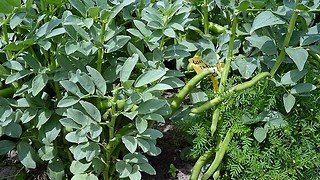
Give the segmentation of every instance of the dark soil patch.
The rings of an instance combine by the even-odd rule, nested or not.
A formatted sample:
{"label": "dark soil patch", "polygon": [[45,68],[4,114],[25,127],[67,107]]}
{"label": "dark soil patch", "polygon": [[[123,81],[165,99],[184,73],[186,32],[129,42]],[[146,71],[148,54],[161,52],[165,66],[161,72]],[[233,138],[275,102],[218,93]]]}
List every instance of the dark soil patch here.
{"label": "dark soil patch", "polygon": [[[157,174],[155,176],[151,176],[147,174],[143,174],[142,180],[176,180],[174,179],[183,180],[187,180],[189,179],[194,162],[187,161],[183,161],[180,157],[180,153],[182,149],[188,146],[187,142],[185,142],[184,138],[174,130],[171,124],[159,124],[154,127],[164,133],[164,137],[157,141],[157,145],[162,151],[161,155],[154,157],[148,157],[150,163],[155,169]],[[174,178],[169,172],[170,168],[170,164],[173,164],[177,169],[177,174]]]}

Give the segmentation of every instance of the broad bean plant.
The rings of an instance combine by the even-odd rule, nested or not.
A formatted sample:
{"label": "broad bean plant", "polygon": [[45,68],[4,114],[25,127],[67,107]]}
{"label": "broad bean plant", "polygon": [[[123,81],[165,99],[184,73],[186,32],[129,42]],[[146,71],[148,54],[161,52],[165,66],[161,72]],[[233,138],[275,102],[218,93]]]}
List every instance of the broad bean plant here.
{"label": "broad bean plant", "polygon": [[0,94],[0,154],[4,155],[11,150],[16,150],[20,161],[25,168],[32,169],[45,165],[47,169],[46,173],[50,179],[116,179],[120,178],[141,179],[141,171],[155,176],[155,170],[149,163],[145,155],[156,156],[162,152],[156,145],[156,140],[162,137],[162,133],[152,127],[155,122],[164,123],[166,117],[172,113],[169,101],[161,95],[163,91],[183,87],[185,83],[179,79],[185,75],[179,71],[166,68],[164,62],[183,58],[190,55],[189,50],[183,45],[180,33],[184,31],[189,22],[190,7],[182,1],[162,1],[156,2],[131,0],[121,1],[80,0],[5,0],[0,2],[1,35]]}

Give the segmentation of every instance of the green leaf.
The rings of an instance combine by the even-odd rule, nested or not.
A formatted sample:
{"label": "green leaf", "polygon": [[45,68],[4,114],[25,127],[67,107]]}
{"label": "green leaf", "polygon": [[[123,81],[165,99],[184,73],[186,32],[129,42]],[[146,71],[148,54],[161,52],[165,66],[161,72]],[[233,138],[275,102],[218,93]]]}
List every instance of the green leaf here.
{"label": "green leaf", "polygon": [[176,34],[174,30],[173,29],[169,27],[170,28],[165,29],[163,33],[165,35],[169,37],[174,38],[176,37]]}
{"label": "green leaf", "polygon": [[54,148],[53,146],[45,146],[41,147],[38,151],[39,157],[44,161],[48,161],[54,159],[55,155],[56,157],[57,152]]}
{"label": "green leaf", "polygon": [[93,174],[89,174],[85,173],[86,174],[77,174],[72,177],[71,180],[98,180],[97,176]]}
{"label": "green leaf", "polygon": [[132,170],[132,166],[128,163],[124,161],[118,161],[116,164],[116,171],[120,174],[120,178],[124,178],[129,176],[131,174]]}
{"label": "green leaf", "polygon": [[201,102],[208,101],[208,98],[206,93],[199,89],[195,88],[196,89],[191,90],[190,94],[190,98],[193,104]]}
{"label": "green leaf", "polygon": [[250,78],[257,67],[257,65],[252,63],[253,62],[250,62],[245,59],[244,59],[240,58],[242,59],[237,59],[235,62],[238,67],[238,69],[240,73],[245,79],[249,79]]}
{"label": "green leaf", "polygon": [[80,98],[79,98],[75,96],[67,96],[63,98],[58,102],[57,107],[61,107],[59,108],[65,107],[69,107],[79,102]]}
{"label": "green leaf", "polygon": [[136,81],[135,83],[135,87],[140,87],[155,81],[159,79],[165,75],[166,73],[166,71],[164,70],[149,70],[151,71],[147,71],[139,76]]}
{"label": "green leaf", "polygon": [[130,175],[129,176],[130,180],[140,180],[141,178],[141,173],[140,173],[138,168],[136,164],[135,166],[134,164],[133,169]]}
{"label": "green leaf", "polygon": [[1,0],[0,3],[0,13],[9,14],[14,10],[14,7],[10,4],[6,1],[8,0]]}
{"label": "green leaf", "polygon": [[309,92],[316,89],[316,86],[312,84],[308,83],[300,83],[296,85],[291,89],[291,93],[293,94],[304,93]]}
{"label": "green leaf", "polygon": [[76,174],[80,174],[84,172],[90,167],[91,163],[87,163],[85,164],[78,161],[72,161],[70,168],[71,173]]}
{"label": "green leaf", "polygon": [[166,84],[173,88],[178,88],[184,86],[185,84],[183,81],[176,77],[168,77],[170,78],[166,78],[161,81],[161,83]]}
{"label": "green leaf", "polygon": [[20,137],[22,133],[22,129],[21,125],[18,124],[12,121],[12,122],[9,123],[4,129],[4,134],[6,134],[6,135],[14,138],[18,138]]}
{"label": "green leaf", "polygon": [[133,55],[135,53],[139,55],[139,58],[144,65],[147,66],[148,66],[148,61],[142,52],[131,43],[129,42],[127,46],[128,46],[128,53],[129,51],[130,55]]}
{"label": "green leaf", "polygon": [[134,112],[122,112],[123,115],[132,120],[135,118],[138,113],[137,111],[132,111]]}
{"label": "green leaf", "polygon": [[80,101],[80,103],[84,109],[85,109],[87,114],[94,120],[98,122],[102,121],[101,120],[101,116],[100,112],[97,107],[92,104],[92,103],[84,101]]}
{"label": "green leaf", "polygon": [[81,148],[85,146],[86,146],[87,143],[85,144],[74,145],[69,148],[70,152],[72,153],[75,160],[79,161],[86,157],[86,152]]}
{"label": "green leaf", "polygon": [[1,140],[0,143],[0,155],[4,155],[5,154],[14,148],[15,148],[16,144],[14,142],[7,140]]}
{"label": "green leaf", "polygon": [[86,66],[86,68],[88,72],[92,78],[92,79],[94,83],[97,88],[99,94],[104,95],[106,93],[107,89],[106,82],[101,74],[95,69],[89,66]]}
{"label": "green leaf", "polygon": [[152,32],[152,30],[151,32],[148,28],[147,30],[147,26],[142,22],[137,20],[133,20],[134,25],[136,26],[143,35],[143,36],[147,36],[147,37],[151,36]]}
{"label": "green leaf", "polygon": [[22,23],[22,22],[26,16],[26,13],[24,12],[19,12],[15,13],[12,17],[10,21],[10,28],[13,29],[17,26]]}
{"label": "green leaf", "polygon": [[138,164],[138,166],[141,172],[142,171],[148,173],[150,175],[156,175],[156,172],[154,168],[148,163],[144,163],[142,164]]}
{"label": "green leaf", "polygon": [[304,69],[301,71],[297,70],[299,69],[296,69],[289,71],[283,75],[283,77],[281,79],[281,84],[293,84],[297,82],[307,74],[308,70]]}
{"label": "green leaf", "polygon": [[39,94],[43,89],[46,85],[48,81],[48,76],[45,74],[38,74],[32,81],[32,95],[35,96]]}
{"label": "green leaf", "polygon": [[123,142],[125,146],[129,151],[130,152],[132,153],[136,151],[137,147],[137,139],[135,137],[129,136],[123,136],[122,138],[122,142]]}
{"label": "green leaf", "polygon": [[40,109],[38,115],[38,119],[37,117],[38,121],[36,126],[39,130],[40,129],[42,125],[46,123],[50,118],[52,114],[52,111],[47,109]]}
{"label": "green leaf", "polygon": [[72,118],[73,120],[84,127],[85,126],[89,124],[90,122],[90,118],[82,112],[80,110],[74,109],[67,109],[68,117]]}
{"label": "green leaf", "polygon": [[146,119],[139,117],[137,117],[135,121],[135,124],[137,129],[139,133],[143,133],[147,128],[148,127],[148,123]]}
{"label": "green leaf", "polygon": [[124,46],[131,38],[130,36],[121,35],[117,35],[119,36],[114,37],[110,40],[109,40],[105,46],[107,50],[107,53],[111,53],[118,50]]}
{"label": "green leaf", "polygon": [[173,89],[172,86],[171,86],[167,84],[164,84],[160,83],[158,84],[154,85],[156,86],[151,87],[145,91],[147,92],[158,91],[162,91],[166,90]]}
{"label": "green leaf", "polygon": [[88,12],[88,15],[93,18],[97,18],[99,14],[99,7],[90,7],[87,12]]}
{"label": "green leaf", "polygon": [[124,82],[128,80],[129,80],[129,78],[131,74],[131,73],[139,59],[139,58],[138,54],[133,54],[131,58],[130,56],[125,62],[120,72],[120,81]]}
{"label": "green leaf", "polygon": [[90,94],[94,94],[95,90],[95,85],[93,81],[87,74],[83,73],[79,72],[81,71],[76,71],[76,75],[79,82],[82,87]]}
{"label": "green leaf", "polygon": [[83,17],[86,17],[86,8],[84,4],[79,0],[68,0],[71,5],[80,12]]}
{"label": "green leaf", "polygon": [[88,142],[88,140],[86,136],[87,135],[82,132],[80,131],[82,130],[76,130],[78,131],[68,133],[65,137],[66,140],[70,142],[79,144],[84,142]]}
{"label": "green leaf", "polygon": [[21,71],[20,71],[16,73],[10,74],[7,78],[5,82],[7,84],[9,84],[13,82],[23,78],[27,76],[28,75],[32,74],[32,71],[28,70],[23,70]]}
{"label": "green leaf", "polygon": [[65,28],[57,28],[53,30],[49,33],[47,34],[46,35],[44,39],[48,39],[62,34],[66,33],[66,32]]}
{"label": "green leaf", "polygon": [[27,143],[23,141],[22,141],[18,143],[17,148],[18,157],[20,161],[26,168],[35,169],[36,167],[36,163],[33,156],[34,156],[34,151],[30,144]]}
{"label": "green leaf", "polygon": [[146,157],[140,153],[138,152],[134,152],[136,153],[129,153],[124,156],[123,159],[124,160],[127,162],[132,163],[138,164],[147,163],[148,161]]}
{"label": "green leaf", "polygon": [[293,60],[297,67],[298,67],[299,71],[302,71],[307,60],[308,56],[308,51],[303,48],[299,47],[293,48],[289,47],[285,49],[285,50],[289,57]]}
{"label": "green leaf", "polygon": [[244,38],[249,41],[253,47],[257,47],[264,55],[269,55],[267,56],[273,55],[277,53],[277,48],[274,42],[270,37],[266,36],[260,36],[254,35],[252,36]]}
{"label": "green leaf", "polygon": [[81,147],[81,149],[84,153],[85,152],[86,161],[90,162],[94,158],[99,156],[100,152],[100,147],[98,143],[88,142],[86,144]]}
{"label": "green leaf", "polygon": [[22,57],[29,66],[33,68],[32,69],[36,70],[40,69],[41,65],[33,56],[28,53],[27,53],[22,56]]}
{"label": "green leaf", "polygon": [[287,94],[286,92],[283,96],[283,101],[286,112],[289,113],[293,107],[295,103],[295,97],[291,94]]}
{"label": "green leaf", "polygon": [[79,129],[82,127],[70,118],[64,118],[59,120],[62,125],[67,128],[72,128]]}
{"label": "green leaf", "polygon": [[271,11],[265,11],[261,13],[254,19],[250,32],[251,35],[254,31],[263,27],[270,26],[278,24],[285,24],[285,21],[280,18],[272,13]]}
{"label": "green leaf", "polygon": [[157,121],[158,122],[165,123],[165,119],[160,114],[154,113],[150,113],[152,114],[148,114],[143,117],[144,118],[150,120]]}
{"label": "green leaf", "polygon": [[166,104],[166,101],[165,100],[157,99],[150,99],[140,104],[138,109],[138,113],[141,114],[146,114],[154,112],[162,107]]}
{"label": "green leaf", "polygon": [[150,129],[150,128],[148,129],[142,133],[140,134],[139,135],[139,136],[147,138],[152,139],[162,138],[163,136],[163,135],[160,131],[155,129]]}
{"label": "green leaf", "polygon": [[61,126],[59,122],[56,118],[53,118],[52,121],[50,121],[45,124],[40,128],[39,133],[39,138],[38,138],[42,143],[46,145],[50,145],[58,136],[61,130]]}
{"label": "green leaf", "polygon": [[61,180],[62,180],[65,174],[64,171],[64,165],[62,161],[58,159],[57,159],[50,161],[47,167],[47,174],[50,179]]}
{"label": "green leaf", "polygon": [[137,138],[138,142],[138,144],[141,148],[143,151],[144,152],[148,152],[150,148],[150,144],[148,143],[149,142],[141,138]]}
{"label": "green leaf", "polygon": [[210,49],[207,49],[203,51],[202,54],[203,58],[202,56],[202,60],[206,65],[211,66],[216,66],[217,62],[218,64],[218,59],[217,55],[214,50]]}
{"label": "green leaf", "polygon": [[78,86],[74,83],[71,81],[68,80],[64,80],[59,82],[65,89],[73,94],[79,96],[77,97],[82,97],[83,95],[80,90]]}
{"label": "green leaf", "polygon": [[257,129],[256,127],[253,134],[256,140],[260,143],[265,139],[267,135],[268,129],[266,128],[257,127]]}
{"label": "green leaf", "polygon": [[32,108],[27,108],[24,112],[20,119],[23,124],[27,123],[36,117],[36,116],[38,112],[37,108],[31,107]]}
{"label": "green leaf", "polygon": [[80,47],[78,43],[76,42],[70,41],[66,43],[65,46],[65,50],[67,55],[69,55],[77,51]]}

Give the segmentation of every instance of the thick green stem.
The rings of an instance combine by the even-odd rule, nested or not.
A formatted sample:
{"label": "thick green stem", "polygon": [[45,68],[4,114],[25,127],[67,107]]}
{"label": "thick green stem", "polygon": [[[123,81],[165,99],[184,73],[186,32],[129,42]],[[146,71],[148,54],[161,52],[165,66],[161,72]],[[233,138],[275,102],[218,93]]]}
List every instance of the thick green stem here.
{"label": "thick green stem", "polygon": [[228,146],[232,138],[234,133],[233,132],[231,129],[229,129],[224,139],[219,148],[219,149],[216,153],[215,158],[213,162],[207,171],[208,172],[205,172],[201,179],[202,180],[206,180],[211,177],[214,172],[216,171],[220,164],[224,156],[226,151],[227,151]]}
{"label": "thick green stem", "polygon": [[181,103],[187,95],[196,85],[199,82],[204,78],[210,74],[214,73],[213,72],[212,70],[206,70],[201,72],[192,78],[182,89],[176,96],[171,103],[171,109],[173,114],[176,110],[177,110]]}
{"label": "thick green stem", "polygon": [[[280,54],[277,58],[275,65],[273,67],[270,72],[271,76],[272,77],[273,77],[278,69],[282,63],[284,59],[285,55],[285,50],[287,46],[288,46],[294,29],[298,14],[298,13],[299,12],[294,10],[289,23],[288,30],[285,37],[284,42],[283,42]],[[297,0],[296,3],[296,5],[301,1],[299,0]]]}
{"label": "thick green stem", "polygon": [[[8,43],[9,45],[9,39],[7,31],[7,25],[10,21],[13,13],[11,14],[10,14],[2,24],[2,29],[3,39],[7,45]],[[6,51],[7,59],[11,59],[12,55],[11,51],[8,50]]]}
{"label": "thick green stem", "polygon": [[223,95],[217,96],[217,97],[198,107],[193,108],[191,111],[193,113],[198,114],[203,112],[219,104],[224,100],[234,94],[242,91],[251,87],[264,78],[265,78],[271,75],[270,74],[269,72],[264,72],[257,75],[252,79],[251,80],[235,86],[231,88],[222,96]]}
{"label": "thick green stem", "polygon": [[208,12],[208,0],[204,0],[203,11],[204,15],[203,19],[204,17],[204,32],[205,34],[209,34],[209,27]]}
{"label": "thick green stem", "polygon": [[209,158],[214,154],[214,148],[209,149],[206,153],[201,156],[200,157],[195,164],[192,169],[190,180],[198,180],[198,177],[200,173],[201,169]]}
{"label": "thick green stem", "polygon": [[228,53],[227,57],[227,61],[224,67],[224,69],[222,73],[221,79],[219,87],[219,91],[220,93],[224,92],[227,79],[228,79],[228,76],[231,64],[233,52],[234,47],[234,43],[236,31],[237,25],[237,18],[235,13],[233,13],[233,18],[231,31],[231,35],[229,43]]}
{"label": "thick green stem", "polygon": [[145,5],[143,4],[145,4],[145,0],[141,0],[138,13],[137,18],[140,19],[141,15],[141,13]]}

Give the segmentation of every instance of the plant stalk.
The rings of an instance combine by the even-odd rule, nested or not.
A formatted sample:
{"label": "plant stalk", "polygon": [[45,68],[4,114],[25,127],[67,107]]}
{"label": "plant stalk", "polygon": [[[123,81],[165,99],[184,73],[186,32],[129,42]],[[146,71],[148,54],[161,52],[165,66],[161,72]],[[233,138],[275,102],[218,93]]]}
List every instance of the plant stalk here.
{"label": "plant stalk", "polygon": [[[286,48],[289,44],[291,37],[292,36],[295,25],[296,20],[297,20],[298,13],[299,12],[294,10],[292,15],[288,26],[288,30],[285,37],[279,56],[278,56],[275,64],[271,70],[270,72],[271,76],[272,77],[273,77],[278,69],[282,63],[284,59],[285,55],[285,50]],[[296,5],[301,1],[299,0],[297,0],[296,3]]]}
{"label": "plant stalk", "polygon": [[209,34],[209,27],[208,12],[208,0],[204,0],[203,10],[204,12],[204,22],[203,20],[204,24],[204,32],[205,34]]}
{"label": "plant stalk", "polygon": [[231,35],[229,43],[228,53],[227,57],[227,61],[224,67],[224,69],[222,73],[221,79],[219,87],[219,91],[220,93],[224,92],[227,79],[228,79],[228,76],[231,64],[234,46],[235,34],[236,34],[237,22],[237,18],[235,12],[233,14],[233,18],[231,31]]}

